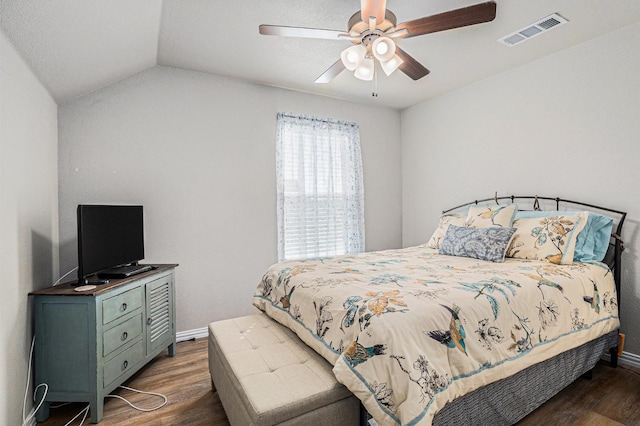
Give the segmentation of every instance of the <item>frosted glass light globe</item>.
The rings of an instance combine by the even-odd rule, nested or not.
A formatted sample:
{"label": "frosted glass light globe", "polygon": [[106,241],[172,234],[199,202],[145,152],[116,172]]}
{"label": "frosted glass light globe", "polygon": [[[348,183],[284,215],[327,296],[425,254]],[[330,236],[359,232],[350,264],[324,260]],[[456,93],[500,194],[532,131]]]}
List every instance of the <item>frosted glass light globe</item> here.
{"label": "frosted glass light globe", "polygon": [[378,53],[380,55],[385,55],[385,53],[389,50],[387,44],[383,43],[380,43],[376,45],[376,53]]}
{"label": "frosted glass light globe", "polygon": [[341,59],[346,69],[353,71],[358,67],[365,57],[366,53],[366,48],[362,44],[358,44],[350,47],[344,50],[341,54]]}
{"label": "frosted glass light globe", "polygon": [[380,61],[387,61],[391,59],[395,55],[396,47],[395,42],[391,39],[387,37],[379,37],[372,42],[372,47],[373,55]]}

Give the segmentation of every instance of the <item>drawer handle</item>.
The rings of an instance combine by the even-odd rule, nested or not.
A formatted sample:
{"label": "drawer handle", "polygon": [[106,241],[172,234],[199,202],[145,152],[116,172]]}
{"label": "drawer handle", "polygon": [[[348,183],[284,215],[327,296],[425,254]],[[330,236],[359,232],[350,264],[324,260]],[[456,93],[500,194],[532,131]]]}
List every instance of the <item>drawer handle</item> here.
{"label": "drawer handle", "polygon": [[128,334],[125,330],[125,332],[123,332],[121,340],[123,341],[127,339],[128,338]]}
{"label": "drawer handle", "polygon": [[122,365],[122,370],[126,370],[128,366],[128,362],[129,361],[125,360]]}
{"label": "drawer handle", "polygon": [[122,303],[121,309],[122,311],[126,311],[127,307],[127,304],[126,303]]}
{"label": "drawer handle", "polygon": [[153,321],[153,320],[150,316],[147,320],[147,325],[151,325]]}

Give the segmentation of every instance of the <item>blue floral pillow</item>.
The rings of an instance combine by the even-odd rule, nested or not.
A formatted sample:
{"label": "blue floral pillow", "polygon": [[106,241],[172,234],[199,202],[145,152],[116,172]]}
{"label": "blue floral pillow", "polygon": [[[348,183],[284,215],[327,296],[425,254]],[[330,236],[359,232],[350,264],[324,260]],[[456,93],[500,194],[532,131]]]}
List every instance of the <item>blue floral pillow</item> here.
{"label": "blue floral pillow", "polygon": [[455,256],[467,257],[494,262],[504,262],[505,254],[516,229],[515,228],[499,227],[489,227],[476,229],[449,225],[439,250],[440,254]]}

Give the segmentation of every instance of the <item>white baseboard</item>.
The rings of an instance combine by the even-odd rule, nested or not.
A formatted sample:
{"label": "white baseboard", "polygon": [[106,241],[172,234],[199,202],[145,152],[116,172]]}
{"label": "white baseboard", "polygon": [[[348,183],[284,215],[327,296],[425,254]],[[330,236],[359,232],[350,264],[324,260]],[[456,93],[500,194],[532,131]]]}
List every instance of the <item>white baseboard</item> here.
{"label": "white baseboard", "polygon": [[640,368],[640,355],[638,355],[631,353],[627,352],[623,352],[621,357],[618,359],[620,363],[637,368]]}
{"label": "white baseboard", "polygon": [[176,334],[176,341],[179,342],[208,337],[208,327],[204,327],[202,328],[178,332]]}
{"label": "white baseboard", "polygon": [[[640,355],[638,355],[624,351],[623,351],[622,355],[618,357],[618,363],[637,368],[640,368]],[[603,356],[603,360],[609,361],[611,356],[607,354],[607,355]]]}

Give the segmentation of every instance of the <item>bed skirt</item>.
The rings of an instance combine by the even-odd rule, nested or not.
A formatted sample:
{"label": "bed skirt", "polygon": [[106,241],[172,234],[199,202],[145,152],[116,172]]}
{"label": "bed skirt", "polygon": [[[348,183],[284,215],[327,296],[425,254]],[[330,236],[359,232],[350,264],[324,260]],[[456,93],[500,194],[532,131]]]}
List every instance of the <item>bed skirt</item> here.
{"label": "bed skirt", "polygon": [[553,358],[532,366],[512,376],[488,385],[461,397],[446,405],[435,415],[433,426],[486,425],[487,419],[491,419],[491,425],[512,425],[523,418],[581,376],[593,368],[604,353],[618,345],[618,332],[614,331],[574,349],[565,352]]}

